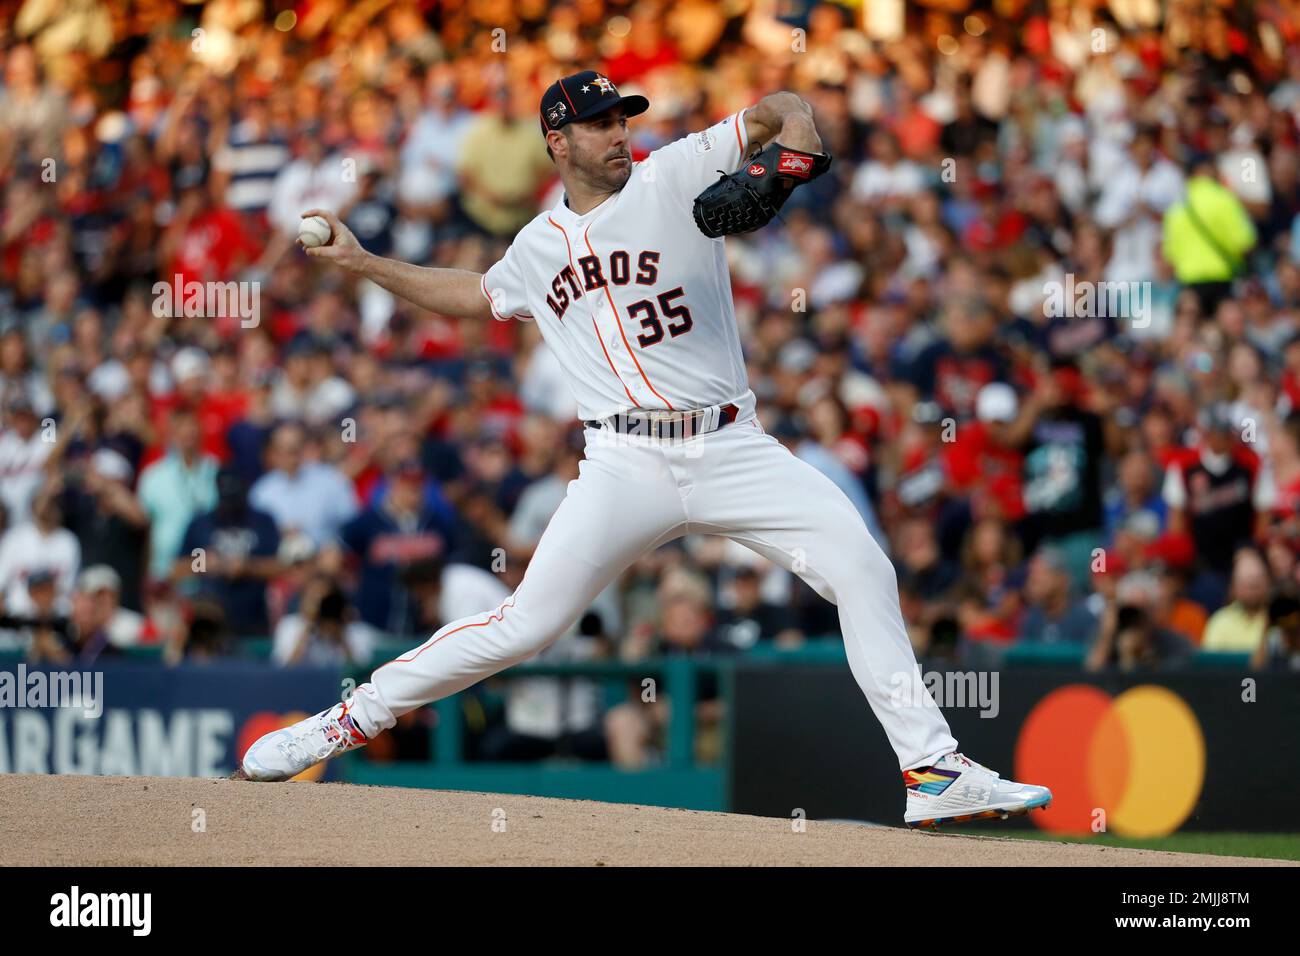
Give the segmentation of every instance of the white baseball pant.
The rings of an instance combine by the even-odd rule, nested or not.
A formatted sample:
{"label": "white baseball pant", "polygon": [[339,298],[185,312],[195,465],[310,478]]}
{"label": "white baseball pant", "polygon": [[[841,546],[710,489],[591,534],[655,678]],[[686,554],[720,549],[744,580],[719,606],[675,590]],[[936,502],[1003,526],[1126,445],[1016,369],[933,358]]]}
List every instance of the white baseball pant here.
{"label": "white baseball pant", "polygon": [[539,652],[564,633],[606,586],[639,556],[684,534],[709,533],[728,536],[800,576],[823,597],[837,605],[850,669],[895,750],[901,770],[928,765],[958,747],[944,718],[926,691],[902,620],[894,569],[845,495],[830,480],[764,432],[756,419],[750,418],[683,441],[670,442],[587,430],[586,458],[540,540],[519,588],[496,609],[448,623],[421,645],[377,669],[353,696],[352,715],[368,738],[392,726],[401,715],[466,688]]}

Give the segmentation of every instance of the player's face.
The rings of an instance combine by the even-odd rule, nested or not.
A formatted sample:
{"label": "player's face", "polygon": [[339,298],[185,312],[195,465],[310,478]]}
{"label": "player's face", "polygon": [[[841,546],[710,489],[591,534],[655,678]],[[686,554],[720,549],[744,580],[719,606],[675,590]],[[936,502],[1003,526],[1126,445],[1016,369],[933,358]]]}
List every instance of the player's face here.
{"label": "player's face", "polygon": [[615,107],[589,121],[572,123],[573,134],[571,143],[570,168],[593,185],[611,190],[621,189],[630,178],[632,165],[628,136],[628,122],[621,107]]}

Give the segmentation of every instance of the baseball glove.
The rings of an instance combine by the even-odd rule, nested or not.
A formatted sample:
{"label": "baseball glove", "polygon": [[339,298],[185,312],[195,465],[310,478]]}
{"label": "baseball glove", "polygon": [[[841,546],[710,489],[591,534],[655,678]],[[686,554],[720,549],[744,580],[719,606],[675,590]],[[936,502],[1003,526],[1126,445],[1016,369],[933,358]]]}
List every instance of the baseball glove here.
{"label": "baseball glove", "polygon": [[832,155],[811,153],[783,146],[773,141],[737,172],[721,174],[720,179],[701,192],[694,202],[694,219],[702,233],[711,238],[748,232],[762,227],[775,218],[795,187],[811,181],[826,172],[832,161]]}

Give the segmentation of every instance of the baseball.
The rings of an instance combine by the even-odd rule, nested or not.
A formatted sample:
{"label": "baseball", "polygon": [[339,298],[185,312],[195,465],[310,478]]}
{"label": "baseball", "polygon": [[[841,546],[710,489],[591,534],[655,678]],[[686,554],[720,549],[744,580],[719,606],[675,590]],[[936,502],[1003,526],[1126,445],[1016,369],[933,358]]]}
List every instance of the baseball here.
{"label": "baseball", "polygon": [[318,247],[329,243],[332,236],[332,230],[327,220],[320,216],[311,216],[302,218],[299,230],[298,239],[304,248]]}

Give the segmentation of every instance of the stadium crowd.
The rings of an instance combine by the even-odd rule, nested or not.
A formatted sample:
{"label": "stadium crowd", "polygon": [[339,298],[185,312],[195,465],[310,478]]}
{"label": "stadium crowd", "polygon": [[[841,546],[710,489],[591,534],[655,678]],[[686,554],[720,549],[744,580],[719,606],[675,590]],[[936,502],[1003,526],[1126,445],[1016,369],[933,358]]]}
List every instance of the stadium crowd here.
{"label": "stadium crowd", "polygon": [[[532,323],[471,322],[430,314],[308,259],[292,242],[303,209],[334,208],[370,251],[424,264],[486,270],[520,226],[560,197],[537,123],[538,93],[558,75],[593,66],[652,104],[632,125],[634,159],[784,88],[811,103],[834,169],[788,202],[780,225],[728,242],[738,319],[764,427],[841,486],[895,562],[905,618],[922,657],[983,662],[1021,645],[1077,647],[1091,669],[1177,665],[1201,650],[1249,653],[1255,667],[1300,667],[1300,1],[908,3],[905,23],[866,22],[862,9],[826,3],[708,0],[347,4],[343,2],[0,2],[0,591],[7,647],[38,661],[86,661],[135,645],[161,644],[172,662],[238,654],[241,641],[271,635],[275,661],[368,664],[381,637],[422,638],[447,620],[498,605],[518,581],[583,454],[568,386]],[[690,537],[637,562],[548,654],[575,659],[784,648],[836,632],[835,612],[795,577],[722,538]],[[555,699],[553,681],[518,681],[499,754],[565,733],[580,754],[599,708],[589,689]],[[255,292],[243,311],[187,307],[187,282],[236,281]],[[624,715],[610,722],[609,750],[635,766],[649,731]]]}

